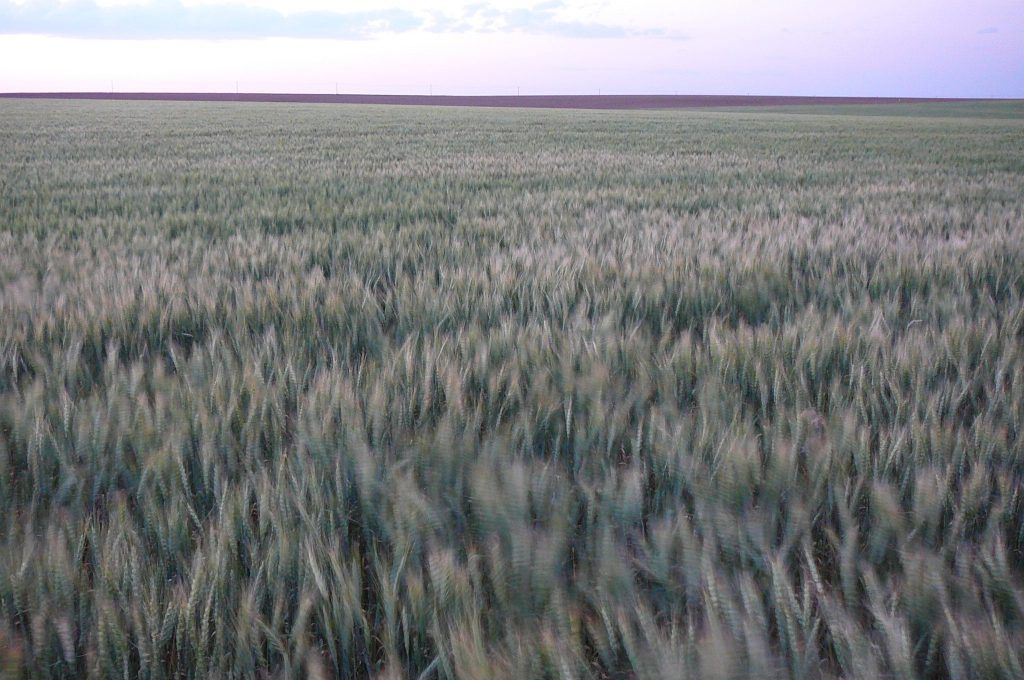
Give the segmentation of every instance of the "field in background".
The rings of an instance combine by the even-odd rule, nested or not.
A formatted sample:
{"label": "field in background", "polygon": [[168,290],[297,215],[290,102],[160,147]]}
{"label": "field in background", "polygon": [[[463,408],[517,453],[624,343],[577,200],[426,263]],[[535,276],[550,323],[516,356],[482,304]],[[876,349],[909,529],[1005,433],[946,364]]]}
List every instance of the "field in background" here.
{"label": "field in background", "polygon": [[712,107],[717,110],[736,112],[764,114],[800,114],[833,116],[837,115],[881,117],[950,118],[965,118],[977,124],[988,118],[1010,124],[1024,122],[1024,100],[978,100],[974,101],[900,103],[880,102],[869,104],[854,103],[850,104],[781,105],[734,107]]}
{"label": "field in background", "polygon": [[353,677],[1021,677],[1024,645],[1024,124],[1020,120],[669,112],[583,112],[211,104],[2,101],[0,113],[0,661],[35,675],[309,675]]}
{"label": "field in background", "polygon": [[754,108],[775,107],[837,107],[858,106],[866,110],[885,105],[910,108],[922,104],[934,106],[946,103],[958,108],[972,104],[991,105],[1004,110],[1009,106],[1022,106],[1021,100],[980,100],[932,98],[827,97],[803,96],[721,95],[451,95],[397,95],[298,93],[154,92],[40,92],[36,93],[0,93],[0,99],[43,99],[137,101],[170,101],[260,103],[322,103],[372,105],[395,105],[602,110],[683,109],[722,107]]}

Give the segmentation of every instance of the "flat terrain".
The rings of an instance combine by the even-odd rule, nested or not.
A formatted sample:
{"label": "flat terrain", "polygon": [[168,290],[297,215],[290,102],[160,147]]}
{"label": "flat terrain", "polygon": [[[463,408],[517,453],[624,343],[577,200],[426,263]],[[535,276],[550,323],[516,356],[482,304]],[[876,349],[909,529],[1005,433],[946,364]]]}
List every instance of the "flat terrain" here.
{"label": "flat terrain", "polygon": [[113,100],[118,101],[173,101],[283,103],[335,103],[350,104],[478,107],[629,110],[648,109],[684,109],[718,107],[817,106],[947,103],[964,104],[973,100],[928,98],[819,97],[782,96],[680,95],[537,95],[515,96],[449,96],[334,94],[228,93],[181,93],[56,92],[52,93],[0,93],[0,98]]}
{"label": "flat terrain", "polygon": [[867,104],[857,103],[797,105],[763,105],[752,108],[740,106],[708,107],[721,111],[728,111],[740,113],[793,114],[831,116],[939,118],[967,118],[978,122],[982,119],[995,119],[1024,121],[1024,100],[979,100],[969,101],[959,100],[942,102],[934,101],[921,101],[910,104],[905,104],[882,101]]}
{"label": "flat terrain", "polygon": [[925,117],[895,106],[884,116],[695,111],[580,111],[49,100],[0,102],[0,664],[36,676],[279,676],[415,678],[1022,677],[1024,637],[1024,125],[1013,107],[976,117],[967,104]]}

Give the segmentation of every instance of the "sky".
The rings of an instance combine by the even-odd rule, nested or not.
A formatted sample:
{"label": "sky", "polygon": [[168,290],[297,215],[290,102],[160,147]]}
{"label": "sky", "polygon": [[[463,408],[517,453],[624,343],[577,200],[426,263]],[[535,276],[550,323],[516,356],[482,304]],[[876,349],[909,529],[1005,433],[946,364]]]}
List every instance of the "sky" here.
{"label": "sky", "polygon": [[0,0],[0,91],[152,91],[455,94],[747,94],[873,96],[1024,97],[1024,0],[351,0]]}

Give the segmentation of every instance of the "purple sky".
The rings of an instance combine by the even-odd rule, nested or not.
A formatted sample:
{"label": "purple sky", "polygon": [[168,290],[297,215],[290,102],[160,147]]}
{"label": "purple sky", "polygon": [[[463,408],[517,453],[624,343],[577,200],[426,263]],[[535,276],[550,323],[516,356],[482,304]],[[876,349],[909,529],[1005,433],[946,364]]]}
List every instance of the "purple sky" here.
{"label": "purple sky", "polygon": [[106,90],[131,91],[235,91],[264,92],[334,92],[437,94],[636,93],[1024,97],[1024,0],[789,0],[651,1],[635,0],[467,1],[271,0],[0,0],[0,91]]}

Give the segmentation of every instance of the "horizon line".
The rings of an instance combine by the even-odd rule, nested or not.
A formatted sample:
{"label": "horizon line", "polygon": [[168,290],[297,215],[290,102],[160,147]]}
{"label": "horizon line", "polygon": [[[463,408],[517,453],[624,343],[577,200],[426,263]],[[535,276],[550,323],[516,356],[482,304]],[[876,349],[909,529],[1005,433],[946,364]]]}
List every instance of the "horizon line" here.
{"label": "horizon line", "polygon": [[249,103],[311,103],[450,106],[517,108],[635,109],[666,109],[803,105],[853,105],[994,102],[1024,101],[1020,98],[990,97],[931,97],[806,95],[636,94],[490,94],[483,95],[429,94],[297,93],[210,91],[206,92],[134,91],[51,91],[47,92],[0,92],[0,99],[66,99],[128,101],[155,101]]}

